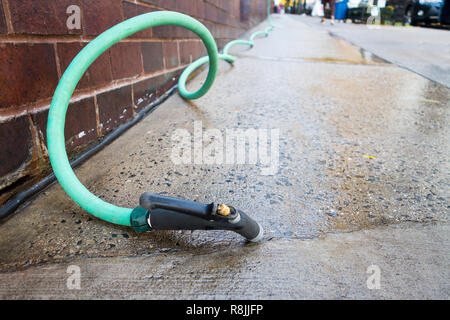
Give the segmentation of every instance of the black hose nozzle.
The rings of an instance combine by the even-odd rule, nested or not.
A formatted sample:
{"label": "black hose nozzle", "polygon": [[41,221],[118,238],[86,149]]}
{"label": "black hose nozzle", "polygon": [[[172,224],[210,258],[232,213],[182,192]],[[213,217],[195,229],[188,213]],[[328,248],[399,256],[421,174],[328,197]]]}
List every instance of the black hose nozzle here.
{"label": "black hose nozzle", "polygon": [[151,193],[144,193],[140,198],[140,207],[136,208],[131,216],[131,224],[137,232],[141,232],[151,230],[230,230],[238,233],[250,241],[256,242],[262,239],[263,235],[263,228],[246,214],[240,210],[238,210],[231,206],[221,204],[217,205],[213,203],[209,204],[203,204],[196,202],[163,196]]}

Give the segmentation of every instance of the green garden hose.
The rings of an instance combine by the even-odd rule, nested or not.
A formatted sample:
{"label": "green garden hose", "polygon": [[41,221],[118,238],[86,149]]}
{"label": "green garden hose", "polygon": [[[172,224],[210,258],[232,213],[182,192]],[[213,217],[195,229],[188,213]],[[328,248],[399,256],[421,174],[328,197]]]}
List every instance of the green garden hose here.
{"label": "green garden hose", "polygon": [[[232,63],[237,59],[233,56],[229,55],[228,52],[233,46],[241,44],[242,45],[248,45],[253,48],[254,44],[254,40],[257,36],[262,35],[268,36],[269,33],[274,27],[271,20],[270,13],[271,6],[270,5],[271,1],[269,0],[268,5],[267,13],[270,26],[263,31],[256,31],[250,36],[250,40],[243,40],[239,39],[233,40],[226,44],[223,49],[222,54],[219,54],[218,58],[227,62]],[[186,83],[192,73],[197,69],[203,65],[209,62],[209,56],[205,56],[200,58],[195,61],[184,70],[179,79],[178,84],[178,89],[181,96],[187,99],[194,99],[193,94],[189,93],[186,88]]]}
{"label": "green garden hose", "polygon": [[[219,59],[232,63],[236,58],[227,54],[228,50],[235,44],[248,44],[253,46],[253,41],[256,36],[263,33],[267,35],[267,32],[273,28],[270,18],[270,4],[268,10],[270,26],[266,30],[254,33],[249,41],[235,40],[226,45],[222,54],[219,54],[214,38],[204,25],[192,17],[176,12],[161,11],[144,14],[127,20],[107,30],[92,41],[76,56],[63,75],[57,87],[52,100],[49,112],[47,130],[48,151],[54,173],[65,192],[81,207],[98,218],[113,223],[126,226],[132,226],[130,218],[135,211],[143,208],[130,209],[118,207],[104,201],[92,194],[78,179],[70,166],[65,147],[65,138],[64,134],[65,118],[70,99],[80,79],[91,64],[103,53],[119,41],[133,34],[148,28],[166,25],[173,25],[183,27],[192,31],[201,38],[206,48],[208,56],[199,59],[186,68],[179,80],[179,92],[185,99],[195,99],[205,95],[211,87],[217,74]],[[185,85],[187,78],[196,69],[209,61],[209,69],[207,77],[201,88],[194,92],[188,92]]]}

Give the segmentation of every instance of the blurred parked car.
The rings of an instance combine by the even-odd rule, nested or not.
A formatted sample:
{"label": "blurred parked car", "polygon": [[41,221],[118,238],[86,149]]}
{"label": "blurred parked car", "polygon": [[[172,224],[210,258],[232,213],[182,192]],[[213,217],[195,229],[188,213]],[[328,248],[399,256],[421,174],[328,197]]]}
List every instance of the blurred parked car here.
{"label": "blurred parked car", "polygon": [[[380,10],[382,24],[385,20],[391,23],[399,22],[413,25],[424,24],[428,25],[434,23],[439,23],[443,25],[447,25],[450,24],[450,0],[386,0]],[[365,23],[371,15],[371,7],[376,6],[378,1],[376,0],[361,0],[358,5],[348,9],[347,18],[348,18],[355,22]]]}
{"label": "blurred parked car", "polygon": [[444,0],[444,4],[441,10],[440,22],[442,25],[446,25],[450,26],[450,0]]}
{"label": "blurred parked car", "polygon": [[440,22],[440,13],[442,8],[444,4],[444,0],[412,0],[407,6],[405,12],[405,18],[406,22],[412,25],[417,25],[420,23],[428,24]]}

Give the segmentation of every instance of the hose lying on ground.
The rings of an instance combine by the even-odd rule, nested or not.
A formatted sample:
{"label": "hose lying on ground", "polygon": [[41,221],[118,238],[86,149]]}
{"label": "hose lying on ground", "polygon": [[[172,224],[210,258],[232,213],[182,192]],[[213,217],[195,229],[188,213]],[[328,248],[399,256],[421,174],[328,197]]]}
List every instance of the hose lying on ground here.
{"label": "hose lying on ground", "polygon": [[[91,193],[78,179],[72,169],[66,154],[64,132],[65,118],[70,99],[80,79],[91,64],[103,53],[116,43],[133,34],[148,28],[166,25],[173,25],[183,27],[192,31],[201,38],[206,48],[208,56],[198,59],[187,68],[180,77],[179,84],[179,92],[185,99],[196,99],[204,95],[211,87],[217,74],[219,58],[231,62],[236,59],[229,55],[228,50],[235,44],[247,44],[253,47],[253,39],[260,34],[267,34],[273,25],[252,35],[249,41],[235,40],[226,45],[222,54],[219,54],[213,37],[209,31],[202,23],[191,17],[177,12],[160,11],[145,14],[129,19],[107,30],[92,41],[76,56],[63,75],[58,85],[52,100],[49,112],[47,130],[48,149],[51,163],[56,177],[64,190],[72,199],[84,209],[95,216],[109,222],[126,226],[131,226],[139,232],[155,229],[172,230],[187,229],[199,229],[208,230],[212,229],[233,230],[243,235],[251,241],[259,241],[262,237],[263,231],[261,226],[241,211],[230,206],[211,204],[207,205],[197,204],[193,202],[150,194],[145,194],[141,197],[140,206],[134,209],[118,207],[102,200]],[[209,61],[209,68],[207,77],[201,88],[194,92],[187,91],[185,86],[187,78],[196,69]],[[268,10],[270,24],[270,4]]]}

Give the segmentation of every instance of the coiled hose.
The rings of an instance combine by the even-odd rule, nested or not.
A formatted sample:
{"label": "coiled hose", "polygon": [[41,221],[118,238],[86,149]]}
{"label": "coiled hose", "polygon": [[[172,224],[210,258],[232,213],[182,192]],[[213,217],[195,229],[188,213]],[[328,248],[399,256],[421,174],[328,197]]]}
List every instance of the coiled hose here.
{"label": "coiled hose", "polygon": [[[47,128],[47,136],[49,157],[56,177],[64,190],[77,204],[96,217],[109,222],[125,226],[132,226],[138,231],[151,230],[150,220],[147,212],[152,209],[163,210],[168,208],[146,208],[138,207],[134,209],[118,207],[102,200],[94,195],[79,181],[71,167],[66,153],[64,136],[65,118],[70,99],[80,79],[91,64],[103,53],[119,41],[133,34],[148,28],[166,25],[173,25],[183,27],[190,30],[199,36],[205,45],[208,55],[197,60],[185,69],[179,80],[179,94],[186,99],[197,99],[204,95],[211,87],[217,74],[219,58],[232,63],[236,58],[228,54],[228,50],[233,46],[239,44],[246,44],[253,46],[253,39],[260,34],[267,34],[273,27],[270,17],[270,0],[269,0],[268,15],[270,26],[264,31],[260,31],[253,34],[249,41],[239,40],[232,41],[225,46],[223,53],[219,54],[214,38],[204,25],[192,17],[176,12],[162,11],[149,13],[134,17],[114,26],[101,34],[87,45],[73,60],[63,75],[57,87],[52,100],[49,112]],[[209,69],[207,77],[201,88],[194,92],[186,91],[186,81],[191,73],[199,67],[209,62]],[[218,208],[207,207],[202,213],[210,219],[210,214],[215,215]],[[144,217],[150,226],[139,226],[139,222],[144,224]],[[182,213],[183,208],[172,209]],[[214,229],[210,226],[205,226],[206,229]],[[237,220],[234,216],[234,225]],[[235,210],[244,215],[241,211]],[[169,203],[171,198],[167,198]],[[187,215],[189,210],[185,210]],[[185,204],[189,207],[189,203]]]}

